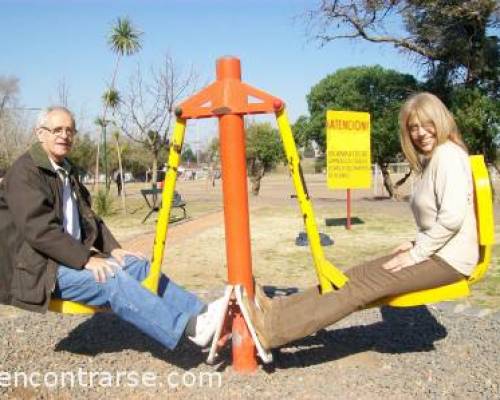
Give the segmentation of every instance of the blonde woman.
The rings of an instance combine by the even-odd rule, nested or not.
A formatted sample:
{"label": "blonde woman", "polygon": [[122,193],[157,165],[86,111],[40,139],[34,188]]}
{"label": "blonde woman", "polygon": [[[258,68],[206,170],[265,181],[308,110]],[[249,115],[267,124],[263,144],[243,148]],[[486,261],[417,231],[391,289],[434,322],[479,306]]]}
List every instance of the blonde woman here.
{"label": "blonde woman", "polygon": [[367,262],[349,269],[346,273],[349,279],[348,283],[341,289],[322,295],[316,286],[296,295],[268,298],[258,286],[256,292],[256,304],[246,300],[251,316],[263,345],[267,349],[279,346],[308,335],[331,324],[381,298],[452,283],[470,274],[478,261],[478,243],[473,198],[473,186],[467,151],[459,133],[453,117],[444,104],[431,93],[419,93],[410,97],[403,105],[400,114],[400,136],[403,151],[412,169],[418,177],[413,196],[410,203],[417,227],[415,241],[402,243],[390,255]]}

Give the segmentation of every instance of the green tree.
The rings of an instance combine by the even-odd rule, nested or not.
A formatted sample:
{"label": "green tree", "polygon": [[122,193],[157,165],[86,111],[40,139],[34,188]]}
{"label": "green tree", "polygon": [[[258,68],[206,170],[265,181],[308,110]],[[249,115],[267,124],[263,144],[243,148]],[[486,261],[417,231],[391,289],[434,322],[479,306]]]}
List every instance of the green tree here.
{"label": "green tree", "polygon": [[95,158],[97,150],[97,146],[95,142],[91,138],[89,134],[82,134],[84,135],[77,134],[75,138],[70,157],[71,162],[77,167],[80,177],[82,177],[91,171],[93,166],[93,161]]}
{"label": "green tree", "polygon": [[121,144],[123,167],[124,170],[132,173],[135,178],[140,179],[145,178],[146,172],[151,165],[148,153],[145,150],[143,145],[130,140],[131,139],[126,140],[122,137],[123,141]]}
{"label": "green tree", "polygon": [[362,39],[370,42],[391,44],[422,65],[428,77],[422,89],[435,93],[453,110],[466,141],[473,151],[484,153],[489,163],[495,163],[498,144],[498,101],[500,94],[500,42],[497,34],[500,23],[500,3],[495,0],[414,0],[370,1],[322,0],[319,7],[309,12],[313,35],[324,44],[337,39]]}
{"label": "green tree", "polygon": [[193,151],[189,145],[185,145],[182,152],[181,156],[181,160],[184,162],[194,162],[197,160],[196,156]]}
{"label": "green tree", "polygon": [[477,88],[470,89],[462,87],[454,88],[450,107],[456,119],[458,126],[471,153],[475,153],[484,154],[487,161],[498,168],[496,164],[497,156],[497,144],[500,140],[500,102],[496,101]]}
{"label": "green tree", "polygon": [[309,135],[308,129],[309,127],[309,118],[304,115],[300,115],[292,126],[292,130],[294,138],[296,145],[300,148],[305,146],[309,143],[307,139]]}
{"label": "green tree", "polygon": [[256,196],[259,194],[261,181],[265,173],[274,168],[279,161],[284,159],[283,149],[278,131],[271,126],[270,123],[251,123],[246,128],[246,156],[247,160],[248,174],[252,183],[252,194]]}
{"label": "green tree", "polygon": [[343,0],[323,0],[318,7],[309,11],[311,34],[324,44],[334,40],[345,39],[361,39],[374,43],[390,44],[409,55],[414,60],[422,64],[427,72],[432,89],[446,101],[450,85],[463,82],[467,87],[481,86],[491,94],[498,96],[499,84],[500,54],[498,37],[490,33],[499,26],[500,4],[494,0],[393,0],[389,1]]}
{"label": "green tree", "polygon": [[362,111],[370,113],[372,123],[371,132],[372,148],[372,160],[380,166],[384,180],[384,185],[390,196],[394,196],[394,189],[387,163],[398,161],[401,157],[398,130],[398,113],[400,105],[410,94],[418,89],[418,84],[413,76],[386,69],[379,66],[372,66],[368,67],[353,67],[342,69],[326,77],[313,87],[307,97],[308,105],[310,114],[309,125],[306,130],[308,141],[314,140],[324,153],[326,149],[326,110],[339,110]]}
{"label": "green tree", "polygon": [[208,145],[208,147],[206,151],[207,153],[207,158],[209,163],[219,164],[220,160],[220,147],[219,138],[220,137],[216,136],[211,139],[211,140]]}

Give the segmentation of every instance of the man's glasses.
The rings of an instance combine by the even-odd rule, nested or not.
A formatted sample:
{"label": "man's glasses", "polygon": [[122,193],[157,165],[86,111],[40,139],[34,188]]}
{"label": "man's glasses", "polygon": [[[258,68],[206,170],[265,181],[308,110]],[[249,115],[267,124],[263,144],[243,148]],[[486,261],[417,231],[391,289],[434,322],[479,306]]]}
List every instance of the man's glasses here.
{"label": "man's glasses", "polygon": [[61,137],[64,133],[69,137],[73,137],[77,132],[75,129],[71,128],[57,127],[53,129],[51,129],[43,126],[39,128],[50,132],[52,135]]}

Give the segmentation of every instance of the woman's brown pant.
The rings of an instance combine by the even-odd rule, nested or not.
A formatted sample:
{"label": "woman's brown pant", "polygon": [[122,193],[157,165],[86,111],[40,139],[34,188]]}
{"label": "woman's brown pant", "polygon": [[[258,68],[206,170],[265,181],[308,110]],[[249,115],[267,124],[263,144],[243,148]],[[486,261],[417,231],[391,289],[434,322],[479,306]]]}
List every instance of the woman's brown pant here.
{"label": "woman's brown pant", "polygon": [[464,277],[459,272],[439,258],[435,257],[418,264],[393,272],[385,270],[382,265],[394,256],[385,256],[354,267],[346,272],[349,280],[343,287],[338,290],[321,295],[318,287],[312,287],[303,292],[293,295],[273,298],[272,305],[265,314],[264,320],[265,332],[271,347],[276,347],[309,335],[321,329],[330,325],[357,310],[362,309],[377,300],[387,297],[414,291],[432,288],[455,282]]}

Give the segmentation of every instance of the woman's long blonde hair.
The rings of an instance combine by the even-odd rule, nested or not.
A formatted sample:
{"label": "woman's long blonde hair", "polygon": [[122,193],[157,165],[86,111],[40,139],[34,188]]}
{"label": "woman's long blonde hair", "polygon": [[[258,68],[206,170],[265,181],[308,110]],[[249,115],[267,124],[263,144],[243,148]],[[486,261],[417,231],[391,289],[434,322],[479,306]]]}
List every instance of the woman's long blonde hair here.
{"label": "woman's long blonde hair", "polygon": [[403,105],[400,111],[399,117],[401,146],[404,154],[412,169],[417,172],[421,172],[423,168],[422,163],[422,156],[413,143],[410,134],[408,123],[411,118],[416,116],[421,123],[432,122],[436,132],[437,146],[449,140],[460,146],[467,152],[467,148],[463,141],[456,124],[454,118],[451,113],[439,98],[432,94],[427,92],[421,92],[410,96]]}

